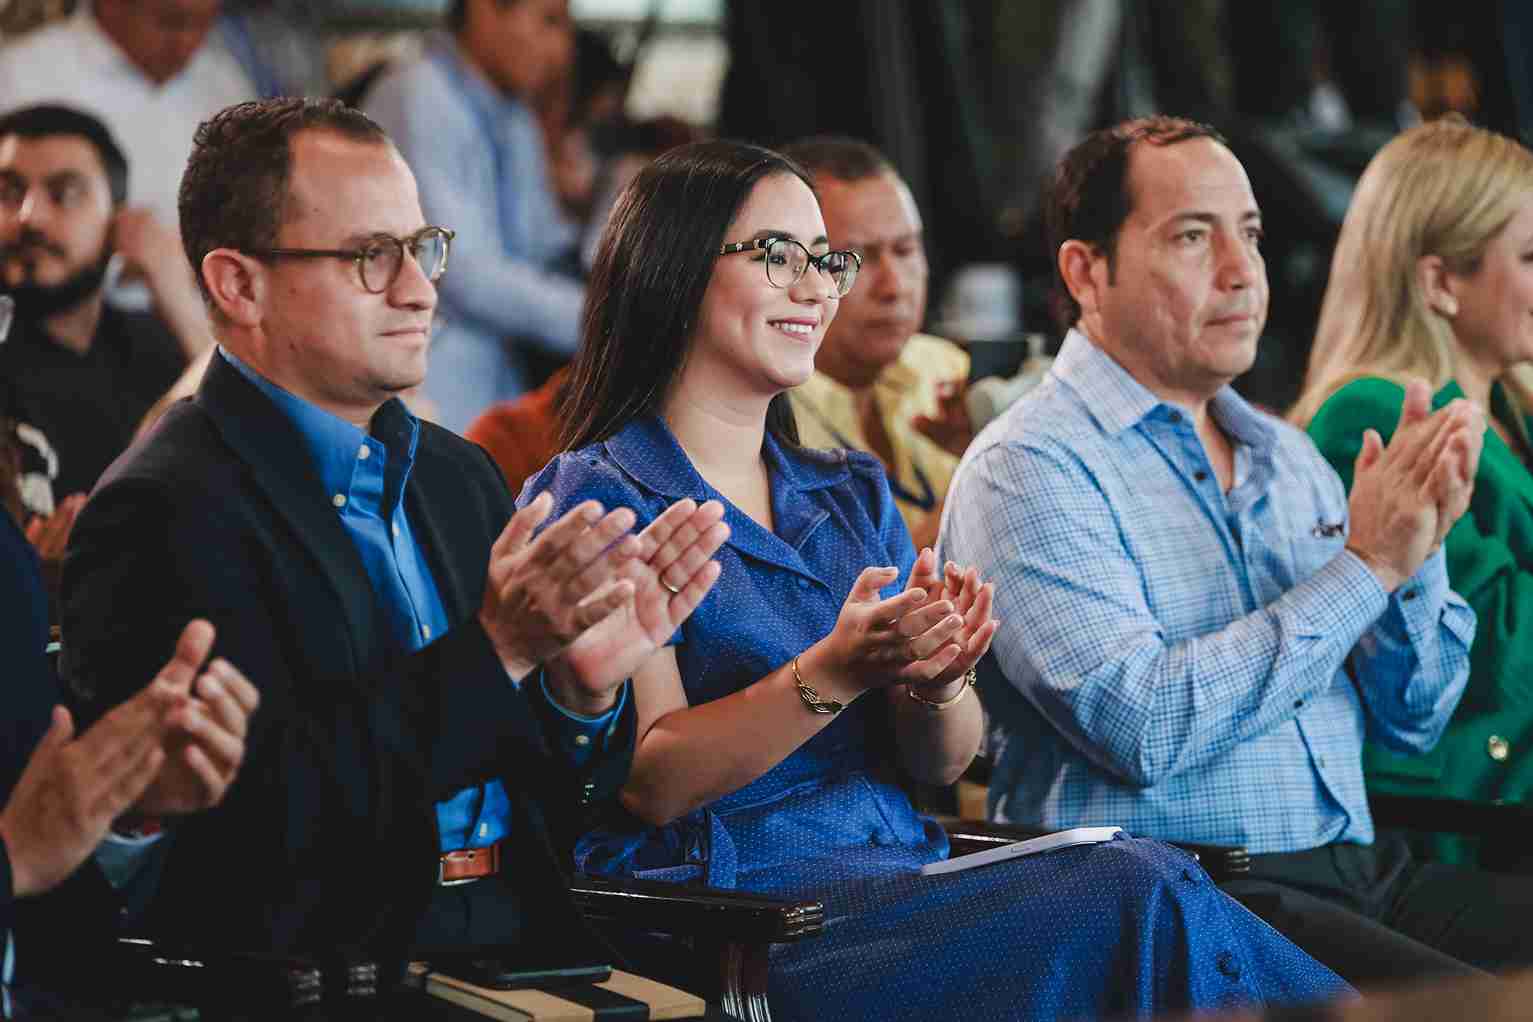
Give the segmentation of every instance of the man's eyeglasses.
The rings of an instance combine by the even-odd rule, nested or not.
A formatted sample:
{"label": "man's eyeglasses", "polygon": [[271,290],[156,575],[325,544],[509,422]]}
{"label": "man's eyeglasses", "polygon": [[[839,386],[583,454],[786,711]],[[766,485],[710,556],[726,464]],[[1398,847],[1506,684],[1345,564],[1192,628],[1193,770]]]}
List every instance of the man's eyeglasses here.
{"label": "man's eyeglasses", "polygon": [[447,268],[449,249],[456,232],[443,227],[427,226],[405,238],[384,234],[376,235],[357,248],[336,250],[292,248],[274,248],[243,251],[257,259],[288,258],[336,258],[356,262],[363,288],[372,293],[383,293],[393,285],[402,269],[405,251],[409,251],[428,280],[436,282]]}
{"label": "man's eyeglasses", "polygon": [[832,251],[816,256],[798,241],[789,238],[769,237],[746,242],[721,245],[720,255],[764,249],[764,262],[769,285],[778,288],[789,288],[798,282],[812,265],[820,272],[830,278],[836,289],[836,297],[843,297],[851,290],[860,268],[861,258],[857,253],[850,251]]}

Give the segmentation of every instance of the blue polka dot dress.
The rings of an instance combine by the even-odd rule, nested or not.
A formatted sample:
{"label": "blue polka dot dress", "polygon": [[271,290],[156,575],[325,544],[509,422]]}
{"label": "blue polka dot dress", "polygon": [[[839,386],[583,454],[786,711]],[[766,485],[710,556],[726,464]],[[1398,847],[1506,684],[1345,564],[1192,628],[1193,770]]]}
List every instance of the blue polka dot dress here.
{"label": "blue polka dot dress", "polygon": [[[936,877],[919,876],[920,865],[946,857],[948,845],[941,827],[917,812],[892,778],[891,732],[883,699],[862,697],[779,765],[731,795],[660,828],[611,828],[585,836],[576,855],[586,872],[640,876],[823,900],[829,922],[824,936],[773,949],[769,996],[775,1019],[891,1020],[936,1018],[1019,1019],[1118,1017],[1266,1002],[1309,1002],[1348,993],[1345,983],[1220,891],[1189,856],[1161,843],[1124,837]],[[558,514],[586,499],[634,508],[642,526],[679,498],[723,500],[732,536],[720,553],[721,579],[673,640],[683,683],[692,706],[730,694],[765,676],[829,633],[857,575],[868,565],[899,565],[902,576],[884,595],[902,590],[915,554],[877,460],[861,453],[793,451],[768,437],[763,452],[771,478],[775,533],[766,530],[707,486],[660,419],[635,420],[609,440],[558,457],[523,490],[522,502],[549,489]]]}

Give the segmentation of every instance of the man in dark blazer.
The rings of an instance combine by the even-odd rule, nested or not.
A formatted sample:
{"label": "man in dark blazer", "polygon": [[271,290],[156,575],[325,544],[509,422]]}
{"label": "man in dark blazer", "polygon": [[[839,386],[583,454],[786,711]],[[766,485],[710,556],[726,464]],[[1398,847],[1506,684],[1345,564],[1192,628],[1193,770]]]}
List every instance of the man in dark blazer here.
{"label": "man in dark blazer", "polygon": [[[281,99],[230,107],[200,127],[180,192],[182,237],[211,309],[220,346],[195,397],[172,408],[154,431],[108,470],[76,524],[63,576],[64,678],[87,705],[101,710],[125,698],[124,681],[165,652],[176,621],[201,615],[218,626],[219,652],[259,685],[263,704],[250,725],[245,770],[220,809],[178,822],[148,921],[154,931],[235,947],[360,954],[397,963],[408,949],[498,946],[504,959],[558,958],[560,935],[584,932],[567,891],[561,853],[593,804],[616,793],[630,765],[636,723],[626,679],[633,666],[671,635],[718,577],[711,556],[725,536],[718,504],[681,503],[637,537],[632,512],[586,504],[541,531],[547,500],[516,512],[501,477],[483,450],[410,414],[396,395],[423,380],[433,312],[452,232],[425,224],[411,173],[380,128],[356,111],[328,101]],[[147,805],[174,805],[175,775],[151,784]],[[149,586],[163,596],[153,603],[132,598]]]}

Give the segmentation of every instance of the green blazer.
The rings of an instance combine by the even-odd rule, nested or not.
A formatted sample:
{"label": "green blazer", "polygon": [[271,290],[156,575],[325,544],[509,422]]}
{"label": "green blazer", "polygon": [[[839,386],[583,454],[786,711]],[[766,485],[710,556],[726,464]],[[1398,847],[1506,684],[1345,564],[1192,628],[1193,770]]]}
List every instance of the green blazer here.
{"label": "green blazer", "polygon": [[[1470,508],[1448,534],[1444,543],[1448,574],[1453,587],[1474,609],[1479,622],[1471,651],[1471,673],[1465,693],[1440,743],[1424,756],[1405,756],[1370,744],[1364,755],[1370,787],[1383,792],[1435,795],[1481,801],[1525,801],[1533,784],[1533,475],[1493,429],[1487,428]],[[1308,432],[1350,489],[1354,465],[1365,429],[1376,429],[1387,442],[1399,418],[1405,388],[1382,378],[1357,379],[1332,395],[1310,423]],[[1463,395],[1457,382],[1451,381],[1433,397],[1434,410]],[[1509,424],[1515,417],[1498,386],[1491,399],[1498,417]]]}

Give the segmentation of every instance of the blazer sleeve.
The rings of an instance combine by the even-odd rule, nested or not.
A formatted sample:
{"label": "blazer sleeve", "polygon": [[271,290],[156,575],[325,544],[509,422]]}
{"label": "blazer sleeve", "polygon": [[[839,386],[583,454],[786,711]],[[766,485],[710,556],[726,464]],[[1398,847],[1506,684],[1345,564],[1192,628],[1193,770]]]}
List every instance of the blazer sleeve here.
{"label": "blazer sleeve", "polygon": [[[374,661],[366,679],[351,677],[331,663],[298,662],[288,632],[318,626],[304,619],[329,596],[320,592],[298,606],[272,607],[272,550],[211,501],[192,500],[156,480],[129,477],[97,491],[75,524],[65,568],[63,677],[91,721],[151,680],[173,652],[176,638],[188,620],[202,616],[218,628],[215,652],[237,666],[262,693],[262,704],[252,720],[246,750],[258,757],[272,738],[313,758],[350,743],[360,752],[369,733],[416,763],[432,762],[431,774],[445,779],[462,762],[446,739],[463,729],[482,734],[512,688],[486,635],[472,618],[416,653],[385,654]],[[348,638],[338,630],[328,641],[344,645]],[[427,758],[444,752],[441,763]]]}

